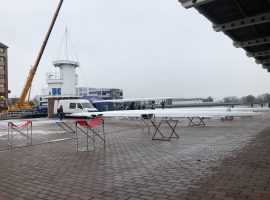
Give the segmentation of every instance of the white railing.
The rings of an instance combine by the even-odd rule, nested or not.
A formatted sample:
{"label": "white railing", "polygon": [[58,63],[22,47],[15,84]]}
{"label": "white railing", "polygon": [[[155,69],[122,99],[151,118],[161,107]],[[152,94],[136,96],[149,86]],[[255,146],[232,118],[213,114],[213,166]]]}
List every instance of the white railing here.
{"label": "white railing", "polygon": [[47,81],[50,80],[48,81],[57,80],[62,80],[63,78],[60,72],[50,72],[46,73],[46,79]]}

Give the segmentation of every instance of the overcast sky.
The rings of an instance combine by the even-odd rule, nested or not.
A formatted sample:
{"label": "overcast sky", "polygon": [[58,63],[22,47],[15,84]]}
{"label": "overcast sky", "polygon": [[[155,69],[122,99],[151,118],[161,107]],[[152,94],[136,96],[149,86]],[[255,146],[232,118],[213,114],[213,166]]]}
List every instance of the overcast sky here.
{"label": "overcast sky", "polygon": [[[52,61],[57,57],[66,26],[67,26],[81,66],[78,71],[79,77],[79,86],[84,86],[102,88],[123,88],[125,98],[158,96],[185,97],[204,97],[211,96],[217,99],[226,96],[243,96],[251,94],[256,95],[269,92],[270,74],[255,63],[254,59],[246,56],[244,50],[235,48],[229,38],[222,33],[216,33],[212,28],[212,24],[194,9],[184,9],[177,0],[65,0],[35,77],[32,88],[32,95],[41,94],[41,88],[46,88],[46,72],[53,71]],[[57,0],[0,0],[1,9],[0,16],[0,41],[9,47],[9,88],[12,92],[10,97],[19,96],[22,90],[31,66],[33,65],[58,2]]]}

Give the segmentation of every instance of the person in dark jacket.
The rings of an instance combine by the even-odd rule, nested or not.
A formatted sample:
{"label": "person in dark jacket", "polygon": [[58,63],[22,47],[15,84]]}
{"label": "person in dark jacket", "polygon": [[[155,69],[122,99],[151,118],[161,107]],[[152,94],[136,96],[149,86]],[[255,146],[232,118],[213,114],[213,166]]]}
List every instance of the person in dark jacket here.
{"label": "person in dark jacket", "polygon": [[152,99],[151,104],[152,102],[151,109],[155,109],[155,100],[153,100]]}
{"label": "person in dark jacket", "polygon": [[63,114],[63,109],[62,104],[57,110],[57,115],[59,120],[62,121],[63,116],[64,112]]}
{"label": "person in dark jacket", "polygon": [[165,107],[165,100],[162,100],[161,105],[163,110]]}

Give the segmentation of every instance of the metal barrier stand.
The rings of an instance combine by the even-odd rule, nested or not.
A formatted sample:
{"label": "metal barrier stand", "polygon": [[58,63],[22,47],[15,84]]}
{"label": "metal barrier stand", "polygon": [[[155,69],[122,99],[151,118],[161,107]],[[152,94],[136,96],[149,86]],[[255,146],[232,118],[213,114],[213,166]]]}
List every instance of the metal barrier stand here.
{"label": "metal barrier stand", "polygon": [[[95,151],[97,139],[96,138],[100,139],[103,145],[104,150],[105,148],[105,143],[104,124],[104,120],[99,118],[94,118],[88,125],[87,121],[77,121],[76,124],[76,129],[77,147],[77,152],[80,150],[79,145],[80,143],[84,138],[86,135],[86,150],[88,153],[89,149],[89,142],[93,141],[94,151]],[[79,137],[79,133],[81,133],[84,135],[80,136]],[[99,121],[94,121],[96,120],[101,120]]]}
{"label": "metal barrier stand", "polygon": [[202,117],[187,117],[189,121],[188,127],[189,126],[205,126],[205,122],[203,120],[206,118]]}
{"label": "metal barrier stand", "polygon": [[142,114],[141,117],[141,129],[143,132],[143,122],[145,124],[148,129],[148,133],[150,133],[151,124],[150,126],[150,123],[152,122],[150,122],[153,116],[153,114]]}
{"label": "metal barrier stand", "polygon": [[[177,120],[173,120],[169,119],[171,120],[163,120],[156,122],[158,121],[155,121],[151,120],[151,122],[155,129],[154,136],[153,134],[152,140],[158,140],[169,141],[172,139],[170,138],[175,138],[179,139],[179,136],[175,130],[177,125],[179,121]],[[162,123],[163,123],[167,124],[170,128],[172,132],[171,132],[169,137],[167,137],[161,132],[160,127]],[[156,136],[158,132],[161,136],[161,138],[157,138]],[[173,136],[174,135],[176,136]]]}
{"label": "metal barrier stand", "polygon": [[[32,123],[31,121],[27,121],[26,123],[21,126],[16,126],[13,122],[9,122],[8,125],[8,144],[10,147],[11,150],[13,147],[14,140],[18,134],[19,134],[26,138],[26,146],[28,146],[32,145]],[[22,131],[26,131],[26,133],[24,132]],[[14,133],[15,131],[15,135]],[[22,147],[21,145],[20,147]]]}
{"label": "metal barrier stand", "polygon": [[67,124],[68,122],[59,121],[59,123],[57,120],[56,124],[60,126],[66,133],[77,133],[75,132],[77,131],[72,128],[71,127],[71,126]]}

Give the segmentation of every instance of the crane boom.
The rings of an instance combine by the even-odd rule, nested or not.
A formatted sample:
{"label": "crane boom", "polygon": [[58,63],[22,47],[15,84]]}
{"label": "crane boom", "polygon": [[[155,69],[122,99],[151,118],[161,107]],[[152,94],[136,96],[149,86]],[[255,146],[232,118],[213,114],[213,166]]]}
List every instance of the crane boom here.
{"label": "crane boom", "polygon": [[25,102],[26,97],[32,84],[33,79],[38,67],[40,61],[44,51],[54,25],[58,16],[60,10],[63,3],[63,0],[59,0],[59,2],[57,8],[50,25],[42,45],[40,49],[37,57],[35,62],[30,71],[23,89],[19,100],[17,105],[18,109],[23,109],[29,107],[29,105],[26,105]]}

